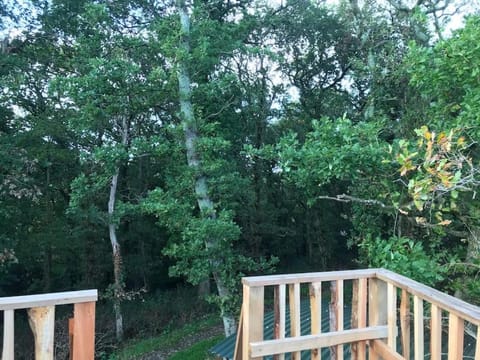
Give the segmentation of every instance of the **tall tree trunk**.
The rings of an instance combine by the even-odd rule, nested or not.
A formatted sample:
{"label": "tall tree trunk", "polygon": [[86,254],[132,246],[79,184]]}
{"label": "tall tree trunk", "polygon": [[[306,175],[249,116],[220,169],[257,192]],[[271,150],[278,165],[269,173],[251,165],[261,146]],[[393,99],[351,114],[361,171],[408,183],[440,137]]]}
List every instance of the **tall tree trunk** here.
{"label": "tall tree trunk", "polygon": [[[114,272],[114,285],[113,302],[115,318],[116,334],[116,340],[119,342],[123,340],[123,318],[121,310],[121,302],[124,292],[124,288],[122,276],[122,257],[119,243],[116,232],[116,223],[114,219],[115,206],[120,169],[120,166],[117,166],[111,182],[108,206],[108,215],[109,221],[108,225],[109,231],[109,236],[112,248],[112,256]],[[125,148],[128,143],[129,126],[125,117],[122,120],[122,144]]]}
{"label": "tall tree trunk", "polygon": [[116,336],[117,341],[120,342],[123,338],[123,318],[121,310],[121,298],[123,290],[122,275],[122,259],[119,244],[116,233],[116,225],[113,219],[119,175],[119,168],[117,168],[115,173],[112,178],[110,189],[110,194],[108,204],[108,208],[109,222],[108,226],[109,230],[109,235],[112,247],[112,256],[114,272],[114,285],[113,302],[115,318]]}
{"label": "tall tree trunk", "polygon": [[[196,144],[199,138],[197,126],[193,110],[190,80],[190,76],[187,65],[188,61],[186,57],[190,52],[190,20],[185,0],[177,0],[178,11],[181,23],[181,29],[182,35],[180,47],[183,52],[179,62],[178,75],[180,106],[184,132],[188,166],[195,170],[196,177],[195,182],[195,193],[200,211],[202,216],[215,219],[216,215],[213,202],[209,195],[207,180],[206,176],[201,172],[200,157]],[[212,274],[217,288],[218,294],[221,299],[228,299],[230,292],[217,270],[221,260],[217,259],[209,259],[212,269]],[[226,336],[233,334],[236,330],[235,320],[232,314],[223,313],[222,317]],[[205,245],[207,249],[215,248],[218,240],[212,238],[206,241]]]}

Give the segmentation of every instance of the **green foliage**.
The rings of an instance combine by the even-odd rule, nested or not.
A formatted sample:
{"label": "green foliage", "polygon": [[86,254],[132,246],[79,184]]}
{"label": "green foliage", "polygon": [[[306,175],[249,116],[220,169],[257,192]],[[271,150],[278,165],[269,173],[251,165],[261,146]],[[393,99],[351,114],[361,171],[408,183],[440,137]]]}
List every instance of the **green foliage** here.
{"label": "green foliage", "polygon": [[443,280],[446,272],[446,267],[441,265],[443,256],[437,252],[435,248],[425,249],[421,242],[402,237],[393,237],[386,239],[376,238],[368,238],[359,245],[367,265],[371,267],[388,269],[423,283],[433,286],[437,283]]}
{"label": "green foliage", "polygon": [[174,329],[166,332],[160,336],[141,340],[125,346],[125,348],[117,352],[112,358],[120,360],[125,359],[134,359],[152,351],[171,349],[171,348],[180,344],[188,336],[194,335],[205,330],[207,328],[218,325],[218,318],[209,317],[208,318],[193,322],[179,329]]}

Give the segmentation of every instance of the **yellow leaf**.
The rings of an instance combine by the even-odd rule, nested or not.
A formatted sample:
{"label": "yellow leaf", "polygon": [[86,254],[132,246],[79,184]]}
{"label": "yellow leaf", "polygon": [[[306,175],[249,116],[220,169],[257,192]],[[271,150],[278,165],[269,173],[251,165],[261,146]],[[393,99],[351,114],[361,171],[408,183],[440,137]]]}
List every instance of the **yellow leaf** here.
{"label": "yellow leaf", "polygon": [[423,217],[416,217],[415,219],[418,224],[424,224],[426,223],[426,219]]}

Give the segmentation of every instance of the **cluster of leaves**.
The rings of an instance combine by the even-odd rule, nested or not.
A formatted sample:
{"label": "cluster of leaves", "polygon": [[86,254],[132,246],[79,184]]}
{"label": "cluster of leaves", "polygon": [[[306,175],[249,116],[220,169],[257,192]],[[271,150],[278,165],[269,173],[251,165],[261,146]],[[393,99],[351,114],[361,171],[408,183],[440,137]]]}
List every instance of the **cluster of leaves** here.
{"label": "cluster of leaves", "polygon": [[387,239],[383,239],[379,237],[373,238],[368,237],[360,244],[361,254],[368,262],[368,266],[378,268],[385,268],[421,282],[429,285],[433,285],[443,280],[446,272],[446,266],[439,265],[443,260],[444,255],[440,253],[433,247],[426,250],[421,242],[409,238],[393,236]]}

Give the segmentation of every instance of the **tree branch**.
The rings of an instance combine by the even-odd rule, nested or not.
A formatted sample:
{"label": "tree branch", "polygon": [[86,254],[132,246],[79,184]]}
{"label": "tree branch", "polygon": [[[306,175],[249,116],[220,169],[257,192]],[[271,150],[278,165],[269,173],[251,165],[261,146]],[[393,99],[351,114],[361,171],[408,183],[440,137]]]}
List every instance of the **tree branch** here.
{"label": "tree branch", "polygon": [[341,195],[331,196],[319,196],[318,199],[329,200],[333,200],[335,201],[348,203],[353,202],[364,204],[368,206],[378,206],[384,209],[395,209],[393,206],[387,205],[382,202],[378,200],[372,199],[364,199],[355,197],[345,194],[339,194]]}

